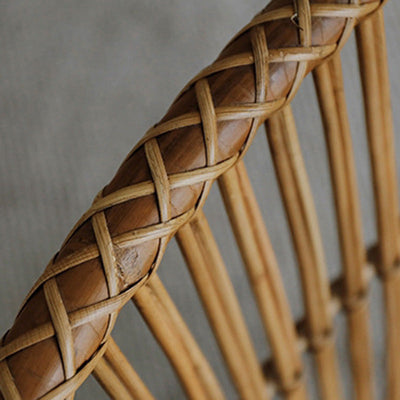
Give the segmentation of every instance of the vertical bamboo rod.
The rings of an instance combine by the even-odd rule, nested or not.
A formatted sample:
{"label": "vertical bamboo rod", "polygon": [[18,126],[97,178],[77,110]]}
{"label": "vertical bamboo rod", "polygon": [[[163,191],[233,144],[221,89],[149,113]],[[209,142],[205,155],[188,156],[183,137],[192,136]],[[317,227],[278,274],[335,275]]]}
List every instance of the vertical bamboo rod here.
{"label": "vertical bamboo rod", "polygon": [[225,399],[217,380],[212,370],[186,325],[169,295],[156,274],[155,273],[149,283],[138,291],[133,300],[149,327],[153,334],[160,344],[175,370],[189,398],[194,400],[219,399]]}
{"label": "vertical bamboo rod", "polygon": [[224,264],[207,222],[201,210],[195,220],[190,224],[184,226],[177,234],[177,239],[205,308],[208,317],[235,385],[241,398],[268,398],[266,383],[249,337],[240,308]]}
{"label": "vertical bamboo rod", "polygon": [[129,392],[123,383],[113,369],[109,364],[103,357],[99,361],[96,366],[96,367],[92,373],[93,375],[106,392],[112,399],[125,400],[136,400]]}
{"label": "vertical bamboo rod", "polygon": [[275,369],[279,380],[278,384],[286,398],[293,400],[307,399],[307,395],[304,380],[302,379],[303,367],[298,350],[295,329],[279,272],[275,256],[256,200],[244,165],[241,160],[236,166],[220,177],[218,182],[231,223],[255,296],[267,337],[271,345]]}
{"label": "vertical bamboo rod", "polygon": [[381,94],[380,98],[381,102],[381,115],[383,119],[384,133],[383,137],[386,147],[387,177],[390,189],[388,194],[389,195],[393,218],[393,232],[394,236],[390,238],[394,242],[395,256],[395,260],[384,284],[387,288],[385,290],[387,316],[390,326],[387,336],[388,360],[388,373],[389,381],[387,397],[390,399],[395,398],[400,398],[400,360],[398,356],[400,349],[400,270],[399,266],[400,258],[399,203],[396,167],[394,135],[390,95],[390,88],[384,20],[383,9],[381,8],[376,14],[373,19],[376,57],[378,73],[381,79]]}
{"label": "vertical bamboo rod", "polygon": [[397,270],[396,273],[392,273],[391,277],[384,281],[384,291],[386,310],[386,346],[387,378],[388,376],[386,398],[388,400],[400,398],[400,360],[398,355],[400,354],[400,275]]}
{"label": "vertical bamboo rod", "polygon": [[169,318],[179,333],[183,344],[194,364],[207,393],[210,397],[223,400],[224,396],[219,384],[212,370],[185,322],[176,307],[159,277],[156,274],[149,284],[150,288],[155,292],[163,305]]}
{"label": "vertical bamboo rod", "polygon": [[356,31],[361,76],[364,95],[364,100],[369,146],[373,173],[379,243],[380,268],[383,273],[392,268],[398,260],[399,254],[398,215],[396,172],[394,157],[393,134],[391,119],[389,92],[386,76],[387,72],[386,53],[384,46],[384,33],[379,23],[383,11],[379,11],[372,17],[367,19],[357,26]]}
{"label": "vertical bamboo rod", "polygon": [[362,238],[362,230],[353,151],[349,124],[346,106],[340,56],[337,54],[327,63],[321,65],[313,71],[313,75],[318,97],[328,151],[338,224],[339,238],[342,253],[343,271],[345,277],[346,295],[355,296],[361,291],[365,290],[365,283],[362,276],[362,269],[365,263],[365,250]]}
{"label": "vertical bamboo rod", "polygon": [[392,125],[386,44],[382,9],[357,26],[356,32],[359,62],[362,84],[369,149],[372,168],[378,237],[378,269],[383,279],[384,292],[386,308],[387,364],[388,371],[387,398],[391,399],[400,398],[400,360],[398,356],[400,352],[400,289],[399,260],[400,256],[398,219],[399,215],[398,196],[394,150],[393,126]]}
{"label": "vertical bamboo rod", "polygon": [[267,122],[267,134],[285,208],[288,218],[300,271],[306,311],[307,331],[313,350],[319,376],[319,385],[322,397],[329,400],[336,400],[343,397],[341,388],[333,335],[333,324],[329,306],[331,297],[320,233],[312,195],[299,144],[294,120],[290,106],[286,106],[282,111],[273,115]]}
{"label": "vertical bamboo rod", "polygon": [[316,68],[313,72],[323,122],[329,157],[332,183],[335,197],[335,202],[344,278],[344,300],[348,326],[349,338],[349,347],[355,394],[355,398],[361,400],[373,400],[375,391],[373,377],[372,352],[372,345],[366,292],[367,288],[363,273],[365,262],[365,251],[362,241],[362,232],[353,153],[350,130],[346,106],[340,56],[338,53],[330,61]]}
{"label": "vertical bamboo rod", "polygon": [[[154,400],[154,398],[147,387],[124,355],[112,337],[110,337],[107,345],[107,349],[103,357],[107,365],[107,368],[111,368],[112,372],[119,381],[125,386],[125,390],[129,393],[132,399],[137,400]],[[94,373],[97,380],[101,381],[101,385],[105,388],[109,385],[114,383],[115,379],[111,381],[107,376],[104,380],[104,375],[100,369],[99,373],[95,367]],[[106,389],[107,393],[118,392],[121,385],[117,384],[117,387]]]}
{"label": "vertical bamboo rod", "polygon": [[254,386],[260,395],[264,394],[266,383],[263,376],[262,369],[254,348],[236,295],[225,265],[207,220],[203,212],[201,210],[197,217],[191,224],[193,231],[203,255],[205,265],[212,280],[215,291],[220,300],[221,307],[221,311],[225,312],[232,332],[236,335],[237,345],[241,352],[243,357],[243,367],[249,372],[250,378],[254,383]]}
{"label": "vertical bamboo rod", "polygon": [[393,239],[395,242],[395,247],[397,254],[396,261],[399,261],[400,247],[400,228],[398,223],[399,211],[398,183],[397,180],[395,152],[394,132],[390,94],[390,84],[387,57],[387,51],[383,9],[381,8],[374,17],[374,29],[378,74],[381,80],[380,90],[381,88],[381,114],[383,119],[384,131],[388,133],[384,137],[388,156],[386,160],[388,164],[387,169],[388,176],[387,178],[390,183],[391,190],[389,194],[391,201],[391,207],[395,216],[394,225],[394,230],[398,235]]}

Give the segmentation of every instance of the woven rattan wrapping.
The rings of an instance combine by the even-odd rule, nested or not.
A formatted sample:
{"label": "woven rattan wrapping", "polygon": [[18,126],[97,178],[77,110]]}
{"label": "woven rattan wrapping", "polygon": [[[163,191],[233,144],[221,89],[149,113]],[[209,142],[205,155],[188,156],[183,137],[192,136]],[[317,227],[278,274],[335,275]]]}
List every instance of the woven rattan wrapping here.
{"label": "woven rattan wrapping", "polygon": [[[349,4],[317,3],[306,0],[274,1],[260,13],[235,37],[212,65],[206,68],[185,87],[161,122],[149,130],[123,163],[118,174],[127,175],[135,160],[142,157],[148,165],[131,180],[131,176],[107,187],[96,197],[91,208],[82,216],[66,240],[59,254],[54,257],[25,300],[16,324],[4,338],[0,351],[0,387],[4,399],[38,398],[43,399],[64,399],[73,393],[93,369],[104,352],[119,310],[150,277],[159,265],[168,242],[178,229],[190,220],[203,205],[213,181],[236,163],[246,151],[259,126],[273,113],[292,100],[306,74],[315,66],[341,48],[358,19],[376,11],[381,5],[380,1],[354,1]],[[33,393],[27,393],[24,387],[24,375],[12,361],[17,356],[20,360],[35,347],[50,338],[56,338],[62,376],[57,376]],[[98,301],[89,300],[72,310],[66,306],[69,291],[64,287],[60,290],[60,278],[66,274],[76,274],[83,264],[100,259],[104,278],[102,299]],[[254,88],[242,96],[252,101],[241,101],[227,96],[217,102],[219,85],[222,80],[229,86],[234,78],[240,78],[244,67],[249,72]],[[179,161],[169,154],[177,137],[188,143],[197,139],[200,131],[204,147],[185,168],[176,170],[175,163],[180,167]],[[76,356],[74,330],[96,322],[100,338]],[[45,322],[21,328],[31,303],[40,302],[41,292],[48,309],[48,318],[44,317]],[[131,216],[138,209],[148,214],[142,219],[128,218],[128,222],[110,224],[110,219],[118,220],[119,216],[112,217],[112,208],[118,208]],[[288,35],[282,35],[280,46],[271,48],[269,44],[270,38],[276,35],[275,29],[282,26],[287,27]],[[48,355],[49,361],[54,362],[54,348]],[[148,207],[141,206],[140,200],[148,201]],[[232,129],[236,132],[231,139],[229,133]],[[291,45],[294,37],[298,45]],[[250,76],[243,73],[244,80]],[[147,221],[144,225],[136,221]],[[27,369],[34,367],[28,363]],[[181,105],[188,101],[189,106]]]}

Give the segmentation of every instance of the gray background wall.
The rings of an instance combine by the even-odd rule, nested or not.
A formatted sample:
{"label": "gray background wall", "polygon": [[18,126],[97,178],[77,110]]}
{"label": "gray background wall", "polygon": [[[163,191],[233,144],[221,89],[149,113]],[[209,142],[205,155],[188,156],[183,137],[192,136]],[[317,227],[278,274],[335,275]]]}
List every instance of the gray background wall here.
{"label": "gray background wall", "polygon": [[[10,326],[22,300],[76,220],[89,206],[94,196],[110,179],[128,151],[154,122],[158,121],[182,86],[203,67],[212,61],[228,40],[265,5],[262,0],[142,1],[115,0],[52,1],[0,0],[0,305],[0,328],[1,334]],[[294,103],[300,137],[314,192],[331,278],[339,274],[338,246],[323,136],[311,79],[307,78]],[[279,262],[295,315],[299,317],[302,311],[296,268],[264,133],[260,132],[246,159]],[[134,308],[128,304],[118,321],[114,337],[159,399],[176,399],[184,397],[177,381]],[[231,399],[235,398],[215,344],[176,245],[172,242],[161,265],[160,274],[203,349],[212,362]],[[372,196],[362,114],[354,44],[350,42],[344,51],[344,67],[349,108],[351,114],[363,214],[365,243],[372,243],[375,239]],[[243,306],[260,359],[267,357],[269,352],[234,242],[215,187],[205,207]],[[393,0],[386,5],[395,124],[399,127],[400,82],[398,69],[400,53],[400,3]],[[375,299],[373,318],[377,377],[382,382],[383,365],[383,340],[379,285],[374,284],[372,294]],[[76,399],[101,399],[106,397],[93,380],[88,379]],[[343,377],[347,383],[349,374],[343,328],[338,330]],[[399,151],[400,142],[397,137],[396,144]],[[343,326],[343,317],[337,320]]]}

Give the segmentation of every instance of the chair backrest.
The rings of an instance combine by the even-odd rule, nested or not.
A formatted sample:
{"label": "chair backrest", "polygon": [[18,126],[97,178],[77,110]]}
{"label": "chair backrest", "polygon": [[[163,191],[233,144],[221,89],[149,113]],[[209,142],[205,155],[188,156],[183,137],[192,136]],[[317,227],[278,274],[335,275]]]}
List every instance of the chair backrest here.
{"label": "chair backrest", "polygon": [[[375,275],[381,279],[386,309],[387,399],[400,399],[400,280],[398,270],[400,251],[397,185],[382,2],[362,0],[339,4],[324,0],[317,3],[306,0],[274,0],[235,36],[212,65],[206,68],[183,89],[161,121],[150,129],[125,160],[111,182],[98,194],[91,207],[77,223],[26,298],[13,326],[4,337],[0,349],[0,399],[72,399],[76,391],[91,372],[112,398],[152,400],[152,395],[110,335],[121,307],[132,299],[171,363],[188,397],[192,399],[224,399],[225,395],[213,371],[156,272],[169,240],[176,236],[238,395],[242,399],[270,399],[277,393],[291,400],[309,399],[303,353],[308,350],[314,360],[320,395],[323,399],[336,400],[343,398],[334,333],[334,317],[342,310],[346,315],[350,360],[355,399],[374,399],[373,359],[368,299],[369,282]],[[312,70],[323,122],[333,188],[343,274],[334,282],[329,281],[317,215],[298,139],[290,103],[304,78]],[[242,159],[259,128],[265,121],[268,140],[297,259],[305,312],[304,318],[296,322],[291,313],[275,254]],[[376,209],[377,244],[366,250],[363,240],[352,143],[344,92],[340,52],[354,27],[356,34]],[[263,327],[271,349],[271,359],[259,361],[226,267],[202,209],[212,184],[216,179],[259,311]]]}

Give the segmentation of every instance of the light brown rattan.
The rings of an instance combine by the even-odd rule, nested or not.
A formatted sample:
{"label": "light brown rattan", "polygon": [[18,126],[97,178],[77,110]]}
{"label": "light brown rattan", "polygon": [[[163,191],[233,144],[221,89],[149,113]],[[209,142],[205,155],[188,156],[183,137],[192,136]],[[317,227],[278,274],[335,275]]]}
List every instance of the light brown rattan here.
{"label": "light brown rattan", "polygon": [[[344,3],[275,0],[235,37],[212,65],[206,68],[185,87],[161,122],[150,129],[125,160],[113,181],[95,199],[91,208],[83,215],[26,298],[14,326],[3,339],[0,349],[0,399],[73,399],[74,393],[91,372],[113,398],[147,400],[153,397],[123,355],[110,335],[121,307],[132,299],[170,360],[189,399],[224,399],[224,394],[213,372],[156,273],[168,241],[176,235],[239,396],[244,399],[269,399],[277,390],[290,400],[308,399],[301,353],[308,348],[316,361],[321,397],[336,400],[343,398],[339,376],[333,331],[333,317],[342,307],[346,312],[350,337],[351,361],[356,399],[373,399],[374,391],[367,296],[369,281],[375,269],[383,282],[387,313],[388,399],[400,399],[400,278],[398,272],[400,249],[397,191],[385,42],[381,1],[352,1]],[[289,103],[293,98],[306,74],[312,69],[325,130],[334,189],[344,275],[337,283],[329,284],[315,209]],[[245,154],[258,128],[266,120],[268,138],[299,265],[306,313],[304,320],[296,325],[292,318],[275,256],[241,157]],[[378,243],[370,266],[366,267],[350,133],[345,103],[339,52],[355,26],[357,36],[375,193],[378,234]],[[259,363],[224,263],[205,217],[201,210],[211,185],[217,179],[274,357],[263,366]],[[103,271],[93,287],[93,298],[82,305],[78,297],[69,303],[65,299],[77,295],[63,284],[89,267]],[[40,323],[32,322],[29,315],[34,307],[44,312]],[[181,161],[182,153],[192,140],[195,144],[188,158]],[[78,329],[87,335],[76,354]],[[40,366],[59,360],[46,376]],[[90,324],[95,324],[97,334],[87,333]],[[35,364],[35,354],[40,348],[41,358]],[[139,167],[130,171],[135,162]]]}

